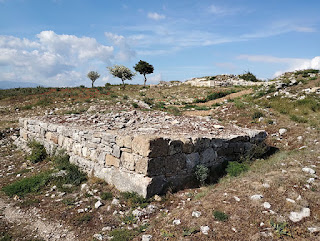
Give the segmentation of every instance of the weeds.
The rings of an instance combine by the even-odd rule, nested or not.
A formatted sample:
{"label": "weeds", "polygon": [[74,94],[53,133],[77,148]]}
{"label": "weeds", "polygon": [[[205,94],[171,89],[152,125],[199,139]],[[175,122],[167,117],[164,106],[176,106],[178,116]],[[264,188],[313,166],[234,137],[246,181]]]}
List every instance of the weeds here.
{"label": "weeds", "polygon": [[113,194],[110,192],[102,192],[100,196],[102,200],[111,200],[113,198]]}
{"label": "weeds", "polygon": [[46,150],[42,144],[38,142],[33,140],[34,141],[29,142],[28,145],[31,149],[31,153],[28,157],[29,160],[33,163],[37,163],[42,161],[46,159],[47,155]]}
{"label": "weeds", "polygon": [[82,215],[76,219],[77,224],[79,225],[83,224],[87,224],[88,223],[92,220],[93,216],[89,214],[84,214]]}
{"label": "weeds", "polygon": [[136,207],[140,206],[142,208],[146,207],[150,202],[150,201],[137,194],[136,192],[122,192],[121,195],[124,200],[126,200],[131,207]]}
{"label": "weeds", "polygon": [[288,228],[288,224],[285,222],[283,222],[277,223],[272,220],[270,220],[270,224],[274,229],[277,235],[281,237],[282,236],[287,236],[292,237],[292,235],[289,229]]}
{"label": "weeds", "polygon": [[216,220],[225,222],[226,221],[229,219],[229,216],[223,212],[216,210],[214,212],[213,210],[213,215]]}
{"label": "weeds", "polygon": [[202,165],[197,165],[195,168],[194,175],[197,181],[202,185],[204,185],[205,182],[208,177],[209,173],[209,169],[206,166]]}
{"label": "weeds", "polygon": [[135,237],[137,233],[133,230],[121,229],[114,229],[108,234],[113,237],[112,240],[117,241],[127,241],[131,240]]}
{"label": "weeds", "polygon": [[182,235],[183,237],[190,236],[193,234],[195,234],[201,231],[197,228],[193,227],[194,228],[183,228],[183,232]]}
{"label": "weeds", "polygon": [[264,115],[261,111],[255,111],[252,115],[252,119],[254,120],[258,119],[265,116]]}
{"label": "weeds", "polygon": [[233,177],[236,177],[240,175],[240,174],[249,170],[249,165],[244,163],[241,163],[234,161],[230,162],[229,162],[227,167],[226,170],[227,174],[228,174]]}

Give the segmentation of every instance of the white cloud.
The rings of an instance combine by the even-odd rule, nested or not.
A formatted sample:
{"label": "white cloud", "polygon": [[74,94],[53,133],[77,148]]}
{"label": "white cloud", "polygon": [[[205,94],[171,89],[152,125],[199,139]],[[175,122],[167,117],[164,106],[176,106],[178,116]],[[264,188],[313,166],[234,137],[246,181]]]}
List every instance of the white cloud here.
{"label": "white cloud", "polygon": [[147,75],[147,84],[158,84],[161,80],[162,82],[162,74],[160,73],[156,74],[154,74],[149,77]]}
{"label": "white cloud", "polygon": [[129,42],[124,36],[115,34],[109,32],[105,32],[105,36],[115,45],[119,47],[119,52],[115,55],[116,60],[124,61],[128,61],[135,57],[136,56],[136,52],[131,48]]}
{"label": "white cloud", "polygon": [[256,62],[260,62],[276,64],[285,64],[287,67],[283,70],[279,70],[275,72],[274,76],[278,76],[285,72],[299,70],[308,69],[312,68],[313,69],[320,69],[320,56],[317,56],[311,59],[293,58],[281,58],[272,56],[256,55],[242,55],[238,56],[238,59],[245,59],[249,61]]}
{"label": "white cloud", "polygon": [[224,7],[218,6],[214,4],[213,4],[209,6],[207,10],[210,13],[218,16],[233,15],[240,12],[240,11],[247,12],[247,10],[240,8],[228,7]]}
{"label": "white cloud", "polygon": [[59,85],[63,86],[78,85],[78,82],[85,80],[86,73],[81,71],[91,64],[94,66],[107,65],[114,59],[114,47],[103,45],[97,42],[96,39],[88,37],[78,37],[74,35],[59,35],[52,31],[43,31],[36,35],[37,40],[22,39],[12,36],[0,36],[0,72],[5,73],[1,75],[1,80],[6,80],[25,81],[32,82],[36,81],[40,84],[55,86]]}
{"label": "white cloud", "polygon": [[166,18],[166,16],[161,14],[159,14],[155,12],[149,12],[147,16],[148,16],[148,18],[155,20],[161,20]]}

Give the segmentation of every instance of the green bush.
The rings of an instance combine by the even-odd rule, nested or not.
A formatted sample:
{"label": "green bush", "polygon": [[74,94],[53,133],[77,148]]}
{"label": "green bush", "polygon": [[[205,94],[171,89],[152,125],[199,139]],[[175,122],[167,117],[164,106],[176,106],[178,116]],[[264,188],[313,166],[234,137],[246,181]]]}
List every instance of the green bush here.
{"label": "green bush", "polygon": [[57,177],[55,178],[55,182],[58,184],[71,184],[77,186],[81,184],[83,182],[87,180],[87,178],[86,174],[81,171],[75,164],[71,164],[69,161],[69,156],[65,154],[61,153],[60,154],[54,157],[53,158],[53,162],[56,167],[60,170],[64,170],[68,173],[66,175]]}
{"label": "green bush", "polygon": [[17,196],[22,197],[29,193],[33,193],[37,192],[49,182],[51,178],[50,176],[51,172],[45,172],[34,176],[20,180],[8,185],[3,187],[2,189],[5,193],[7,196],[12,197],[15,195],[19,195]]}
{"label": "green bush", "polygon": [[102,200],[111,200],[113,198],[113,194],[110,192],[102,192],[101,195],[100,194]]}
{"label": "green bush", "polygon": [[209,173],[209,169],[205,166],[200,164],[195,167],[194,175],[197,181],[202,185],[203,185],[208,177]]}
{"label": "green bush", "polygon": [[258,82],[259,81],[254,74],[253,74],[249,71],[248,70],[245,74],[239,75],[239,79],[240,78],[246,81]]}
{"label": "green bush", "polygon": [[143,208],[147,206],[150,202],[150,201],[137,194],[136,192],[121,192],[121,197],[125,200],[127,201],[130,206],[135,207],[139,206]]}
{"label": "green bush", "polygon": [[32,141],[28,143],[28,145],[31,149],[31,153],[28,157],[29,160],[33,163],[37,163],[43,161],[47,156],[46,150],[42,144],[36,141]]}
{"label": "green bush", "polygon": [[219,221],[223,221],[223,222],[228,220],[229,216],[223,212],[219,211],[215,210],[217,211],[213,211],[213,215],[215,219]]}
{"label": "green bush", "polygon": [[260,111],[255,111],[252,116],[252,118],[253,120],[258,119],[261,117],[264,117],[264,114]]}
{"label": "green bush", "polygon": [[248,164],[236,162],[237,161],[231,161],[233,162],[229,162],[227,167],[226,170],[227,174],[229,174],[231,176],[235,177],[240,175],[240,174],[249,170],[249,168]]}
{"label": "green bush", "polygon": [[138,104],[133,102],[132,105],[134,108],[139,108],[139,105]]}
{"label": "green bush", "polygon": [[109,231],[109,236],[111,236],[113,237],[112,240],[117,241],[127,241],[131,240],[136,236],[136,232],[134,230],[120,229],[115,229],[110,232]]}

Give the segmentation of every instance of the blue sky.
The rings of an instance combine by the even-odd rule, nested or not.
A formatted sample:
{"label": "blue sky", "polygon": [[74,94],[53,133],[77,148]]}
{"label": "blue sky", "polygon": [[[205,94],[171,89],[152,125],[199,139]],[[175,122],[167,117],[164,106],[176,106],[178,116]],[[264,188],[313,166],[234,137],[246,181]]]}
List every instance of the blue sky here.
{"label": "blue sky", "polygon": [[[106,67],[116,64],[122,64],[131,68],[141,59],[153,65],[155,69],[154,73],[148,76],[148,83],[156,83],[160,80],[182,80],[209,75],[226,74],[241,74],[249,70],[261,78],[266,79],[271,78],[285,71],[308,68],[320,68],[320,1],[276,0],[260,1],[252,0],[196,1],[190,0],[160,1],[130,1],[120,0],[116,1],[100,0],[0,0],[0,81],[14,81],[33,82],[49,86],[77,86],[82,84],[90,86],[90,82],[85,75],[91,70],[98,71],[102,77],[95,83],[102,86],[107,82],[120,84],[120,79],[115,79],[110,76]],[[143,83],[143,76],[137,75],[131,83]]]}

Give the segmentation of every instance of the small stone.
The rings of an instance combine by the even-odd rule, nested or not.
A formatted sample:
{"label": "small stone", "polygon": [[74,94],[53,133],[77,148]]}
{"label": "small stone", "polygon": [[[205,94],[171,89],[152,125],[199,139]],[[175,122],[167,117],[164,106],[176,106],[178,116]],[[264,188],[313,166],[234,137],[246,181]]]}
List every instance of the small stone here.
{"label": "small stone", "polygon": [[224,129],[224,126],[220,125],[214,125],[212,126],[216,129]]}
{"label": "small stone", "polygon": [[159,195],[155,195],[154,198],[155,201],[160,202],[162,201],[162,199]]}
{"label": "small stone", "polygon": [[261,185],[265,188],[270,188],[270,185],[268,183],[264,183]]}
{"label": "small stone", "polygon": [[237,232],[236,227],[235,229],[233,226],[232,231]]}
{"label": "small stone", "polygon": [[261,222],[260,225],[260,227],[263,227],[265,225],[264,222]]}
{"label": "small stone", "polygon": [[270,209],[271,208],[271,204],[269,202],[265,202],[264,201],[263,206],[265,209]]}
{"label": "small stone", "polygon": [[287,203],[288,202],[295,203],[295,200],[288,198],[286,198]]}
{"label": "small stone", "polygon": [[81,190],[82,192],[86,192],[90,189],[89,188],[88,184],[82,184],[81,186]]}
{"label": "small stone", "polygon": [[302,168],[302,171],[310,174],[314,174],[317,172],[311,168],[307,167],[303,167],[305,168]]}
{"label": "small stone", "polygon": [[315,179],[316,178],[310,178],[306,181],[309,183],[314,183]]}
{"label": "small stone", "polygon": [[93,237],[98,240],[103,240],[103,235],[101,234],[94,234]]}
{"label": "small stone", "polygon": [[282,129],[279,129],[279,134],[282,135],[286,133],[287,131],[288,130],[284,128],[280,128]]}
{"label": "small stone", "polygon": [[200,230],[202,233],[203,234],[208,235],[208,233],[210,230],[209,226],[202,226],[201,225]]}
{"label": "small stone", "polygon": [[259,200],[263,198],[263,195],[259,194],[255,194],[257,195],[253,195],[249,198],[254,201],[255,201]]}
{"label": "small stone", "polygon": [[77,212],[79,213],[83,213],[84,211],[84,209],[78,209]]}
{"label": "small stone", "polygon": [[142,235],[142,241],[148,241],[152,240],[152,235]]}
{"label": "small stone", "polygon": [[111,230],[113,229],[109,226],[104,227],[102,228],[102,232],[112,231]]}
{"label": "small stone", "polygon": [[236,196],[234,196],[234,198],[238,203],[240,200],[240,198]]}
{"label": "small stone", "polygon": [[95,208],[97,209],[102,206],[103,206],[103,204],[99,199],[95,204]]}
{"label": "small stone", "polygon": [[308,208],[301,208],[303,209],[299,212],[291,212],[289,216],[289,219],[294,222],[298,222],[302,220],[303,218],[311,216],[310,215],[310,209]]}
{"label": "small stone", "polygon": [[309,232],[313,233],[317,233],[320,232],[320,227],[310,227],[308,228]]}
{"label": "small stone", "polygon": [[193,211],[192,213],[192,217],[196,217],[197,218],[201,216],[201,212],[199,211]]}
{"label": "small stone", "polygon": [[116,205],[116,206],[120,204],[118,203],[120,203],[118,199],[114,198],[111,203],[112,205]]}
{"label": "small stone", "polygon": [[173,225],[180,225],[181,223],[180,219],[175,220],[173,221]]}

